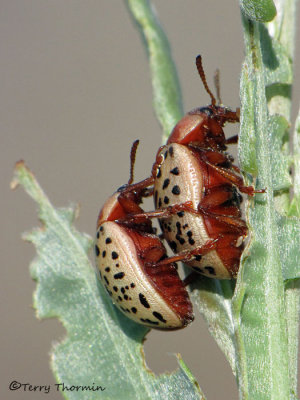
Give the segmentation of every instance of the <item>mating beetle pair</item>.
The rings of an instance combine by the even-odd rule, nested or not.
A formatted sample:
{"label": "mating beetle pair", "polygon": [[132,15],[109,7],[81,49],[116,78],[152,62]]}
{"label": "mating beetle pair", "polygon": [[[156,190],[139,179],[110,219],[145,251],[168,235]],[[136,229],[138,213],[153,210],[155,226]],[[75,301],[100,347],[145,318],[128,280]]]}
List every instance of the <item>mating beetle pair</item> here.
{"label": "mating beetle pair", "polygon": [[[175,262],[182,261],[198,273],[212,278],[229,279],[236,277],[247,231],[247,225],[241,217],[240,203],[241,197],[240,192],[253,196],[257,192],[265,192],[245,186],[239,168],[232,164],[233,158],[225,152],[228,144],[237,143],[237,135],[226,140],[223,129],[226,122],[239,123],[239,112],[231,110],[217,103],[215,98],[208,87],[202,65],[201,56],[197,56],[196,61],[197,68],[205,88],[211,98],[210,106],[195,109],[188,113],[176,124],[166,144],[158,150],[150,177],[138,183],[133,184],[133,168],[137,143],[133,145],[131,155],[131,172],[128,184],[124,186],[107,201],[99,214],[97,226],[97,238],[95,249],[101,281],[114,302],[122,312],[135,321],[153,328],[170,330],[182,328],[193,320],[192,305],[184,283],[178,275]],[[156,235],[151,222],[151,218],[158,218],[164,236],[175,255],[168,257],[161,239]],[[151,195],[154,197],[155,212],[144,212],[140,206],[143,198]]]}

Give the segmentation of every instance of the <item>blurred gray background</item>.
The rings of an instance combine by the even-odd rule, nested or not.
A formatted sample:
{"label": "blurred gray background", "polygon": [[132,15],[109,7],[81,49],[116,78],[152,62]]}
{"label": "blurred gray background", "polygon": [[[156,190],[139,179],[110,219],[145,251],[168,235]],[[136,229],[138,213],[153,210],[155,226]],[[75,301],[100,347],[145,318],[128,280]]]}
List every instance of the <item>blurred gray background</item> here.
{"label": "blurred gray background", "polygon": [[[149,174],[157,149],[161,142],[161,131],[153,113],[151,84],[145,50],[129,16],[123,1],[93,0],[1,0],[0,30],[1,52],[0,74],[1,84],[1,186],[2,190],[1,217],[2,238],[1,243],[2,266],[1,291],[1,350],[0,399],[62,399],[61,395],[52,391],[48,396],[40,393],[9,392],[8,385],[13,380],[35,385],[54,384],[48,356],[52,343],[64,337],[64,330],[57,320],[37,321],[32,305],[32,293],[35,287],[29,275],[29,265],[35,254],[33,246],[21,240],[21,233],[38,225],[35,203],[20,189],[13,192],[8,189],[15,162],[24,158],[55,206],[67,206],[72,200],[81,204],[81,214],[75,226],[93,236],[99,209],[109,195],[128,180],[130,144],[137,138],[141,139],[136,166],[136,179],[142,179]],[[154,1],[163,26],[170,40],[182,87],[185,111],[210,102],[202,86],[194,65],[195,56],[201,52],[209,84],[212,86],[212,77],[217,66],[221,72],[221,93],[224,104],[234,107],[239,106],[239,79],[243,53],[242,31],[237,1],[164,0]],[[145,347],[147,365],[157,373],[175,369],[177,364],[173,354],[180,352],[209,399],[238,399],[234,377],[223,355],[209,335],[201,318],[197,313],[196,320],[190,327],[176,333],[152,332],[148,335]],[[299,103],[299,90],[295,89],[294,117]],[[299,58],[297,54],[295,71],[299,70]],[[231,127],[231,135],[237,131],[238,127]],[[299,73],[295,84],[299,87]]]}

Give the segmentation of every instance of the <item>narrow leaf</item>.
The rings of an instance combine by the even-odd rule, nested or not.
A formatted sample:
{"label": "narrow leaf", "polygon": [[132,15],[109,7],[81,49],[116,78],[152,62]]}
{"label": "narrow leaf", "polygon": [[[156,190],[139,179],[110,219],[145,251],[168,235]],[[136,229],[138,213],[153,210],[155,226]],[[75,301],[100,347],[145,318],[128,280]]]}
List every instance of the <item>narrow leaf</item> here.
{"label": "narrow leaf", "polygon": [[300,278],[300,222],[299,218],[295,217],[278,217],[277,223],[278,227],[278,233],[280,256],[283,269],[283,276],[284,280],[288,280]]}
{"label": "narrow leaf", "polygon": [[240,0],[240,5],[246,17],[254,21],[268,22],[272,20],[276,15],[276,8],[273,1],[271,0]]}
{"label": "narrow leaf", "polygon": [[[274,190],[289,188],[289,182],[287,172],[288,162],[281,153],[282,139],[284,128],[284,121],[270,116],[267,108],[266,85],[277,79],[276,73],[270,76],[266,65],[269,48],[262,45],[267,39],[262,25],[243,18],[247,55],[243,70],[241,89],[243,101],[248,98],[252,103],[242,103],[242,109],[245,113],[242,122],[242,136],[240,146],[243,151],[245,144],[253,146],[250,152],[254,166],[242,156],[241,158],[242,166],[257,174],[257,186],[266,188],[266,193],[262,195],[256,195],[249,205],[247,215],[251,230],[253,234],[249,248],[244,253],[245,260],[236,289],[237,293],[243,290],[243,301],[236,321],[239,325],[243,344],[244,360],[241,364],[247,369],[242,371],[244,378],[241,383],[247,386],[242,389],[252,400],[288,398],[290,393],[286,326],[284,317],[285,309],[282,255],[280,251],[280,238],[278,234],[277,215],[275,211]],[[284,169],[276,168],[273,160],[282,160]],[[248,107],[252,112],[247,114]],[[246,139],[249,135],[253,140]]]}
{"label": "narrow leaf", "polygon": [[290,379],[291,391],[296,400],[297,388],[297,382],[298,350],[299,321],[300,301],[299,303],[300,287],[300,279],[297,280],[289,281],[286,286],[285,297],[285,302],[286,306],[285,311],[287,319],[288,348],[289,360],[289,373]]}
{"label": "narrow leaf", "polygon": [[192,285],[193,290],[192,297],[196,305],[208,324],[208,329],[220,348],[224,353],[231,366],[233,373],[236,374],[236,364],[235,333],[235,329],[233,321],[233,313],[231,305],[231,301],[234,290],[234,281],[224,281],[202,277],[199,277],[196,283]]}
{"label": "narrow leaf", "polygon": [[293,158],[294,172],[293,176],[294,184],[294,192],[293,197],[289,211],[290,216],[294,215],[300,218],[300,109],[298,116],[296,120],[294,133],[293,138]]}
{"label": "narrow leaf", "polygon": [[175,66],[172,60],[169,44],[164,32],[161,27],[155,12],[154,11],[151,4],[148,0],[127,0],[126,2],[131,13],[141,33],[148,54],[152,80],[154,109],[157,117],[163,128],[163,142],[166,141],[171,131],[183,114],[181,99],[181,93]]}

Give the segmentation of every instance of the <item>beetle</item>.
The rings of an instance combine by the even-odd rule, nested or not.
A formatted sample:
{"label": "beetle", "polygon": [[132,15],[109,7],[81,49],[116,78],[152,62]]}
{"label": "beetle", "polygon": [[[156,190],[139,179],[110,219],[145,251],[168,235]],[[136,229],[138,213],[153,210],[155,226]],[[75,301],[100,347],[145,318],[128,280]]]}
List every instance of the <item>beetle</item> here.
{"label": "beetle", "polygon": [[[204,86],[211,99],[211,104],[205,107],[197,108],[187,113],[176,125],[172,131],[166,145],[159,148],[150,178],[124,188],[124,194],[133,190],[142,189],[153,185],[154,202],[156,213],[148,213],[149,218],[158,217],[164,237],[175,254],[169,261],[183,261],[195,271],[208,277],[223,279],[229,279],[236,278],[242,252],[244,248],[244,240],[248,232],[247,226],[241,215],[240,205],[242,198],[239,192],[252,196],[256,193],[264,193],[264,189],[256,190],[251,186],[245,186],[239,168],[233,164],[233,157],[226,153],[227,145],[238,141],[238,135],[225,139],[223,128],[227,122],[234,123],[239,122],[239,109],[234,111],[218,103],[207,84],[202,64],[202,59],[200,55],[196,59],[197,69]],[[179,212],[172,212],[172,207],[181,204],[182,208]]]}
{"label": "beetle", "polygon": [[[151,328],[167,330],[173,330],[183,328],[194,319],[193,310],[184,282],[180,279],[175,262],[166,262],[167,257],[164,245],[155,232],[150,219],[143,216],[143,211],[140,205],[142,199],[152,193],[142,188],[125,193],[118,191],[106,201],[98,216],[95,249],[97,265],[101,282],[115,305],[128,317],[136,322]],[[132,184],[133,176],[133,167],[138,140],[132,145],[131,156],[131,170],[128,185]]]}

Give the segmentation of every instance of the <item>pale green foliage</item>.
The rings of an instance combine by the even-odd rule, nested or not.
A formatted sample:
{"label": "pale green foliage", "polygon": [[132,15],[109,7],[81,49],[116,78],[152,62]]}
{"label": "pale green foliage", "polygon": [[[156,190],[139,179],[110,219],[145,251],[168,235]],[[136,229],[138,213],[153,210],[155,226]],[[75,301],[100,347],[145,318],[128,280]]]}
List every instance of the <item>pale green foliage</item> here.
{"label": "pale green foliage", "polygon": [[276,8],[274,4],[273,0],[240,0],[240,4],[241,8],[247,17],[248,18],[255,21],[266,22],[271,21],[276,15]]}
{"label": "pale green foliage", "polygon": [[161,124],[163,131],[162,139],[164,144],[167,139],[172,129],[183,114],[180,89],[176,69],[172,60],[168,41],[163,31],[152,7],[150,2],[146,0],[126,0],[126,3],[139,29],[147,51],[152,81],[153,93],[153,103],[156,115]]}
{"label": "pale green foliage", "polygon": [[[294,24],[294,1],[277,0],[278,15],[272,23],[265,25],[256,21],[268,21],[274,18],[276,11],[272,1],[247,1],[242,2],[246,55],[242,70],[241,89],[241,131],[239,145],[239,156],[241,168],[248,183],[266,189],[266,193],[258,194],[247,202],[246,215],[250,233],[249,243],[244,253],[237,282],[215,280],[202,277],[192,286],[192,299],[207,321],[210,331],[227,358],[237,379],[241,399],[265,400],[294,399],[297,385],[297,354],[299,314],[300,182],[300,116],[295,129],[293,154],[289,155],[289,118],[291,99],[292,68]],[[141,352],[143,338],[148,330],[124,317],[113,305],[97,281],[86,252],[92,243],[91,239],[77,232],[72,225],[75,210],[53,208],[33,177],[23,164],[18,164],[15,178],[39,204],[43,229],[36,230],[26,236],[37,248],[38,256],[31,267],[32,275],[38,282],[35,298],[35,306],[41,318],[55,316],[61,320],[67,331],[67,338],[53,349],[52,364],[57,380],[70,384],[99,384],[108,388],[100,394],[102,399],[199,399],[204,397],[187,366],[179,359],[180,369],[172,374],[156,377],[145,369]],[[155,110],[164,130],[164,138],[182,114],[177,76],[171,58],[167,40],[147,0],[127,0],[128,8],[137,23],[147,50],[153,85]],[[81,393],[68,392],[69,399],[99,398],[99,394],[85,396]],[[290,201],[289,192],[293,185],[294,197]],[[294,179],[292,180],[289,170],[294,165]]]}
{"label": "pale green foliage", "polygon": [[101,285],[97,284],[95,272],[88,258],[87,253],[92,244],[92,240],[84,234],[80,234],[72,225],[75,215],[75,208],[57,209],[53,207],[31,173],[23,163],[18,163],[15,170],[14,186],[20,183],[31,197],[36,201],[39,207],[39,217],[44,226],[27,234],[24,237],[35,245],[37,252],[37,257],[31,265],[31,275],[38,283],[34,298],[34,305],[40,318],[58,317],[68,332],[66,338],[52,349],[52,366],[58,383],[63,382],[67,386],[103,386],[104,391],[80,391],[63,392],[67,399],[136,399],[144,400],[151,399],[202,399],[201,392],[183,361],[179,359],[180,368],[172,374],[163,374],[157,377],[150,371],[146,369],[142,354],[142,341],[148,330],[125,317],[113,304]]}

